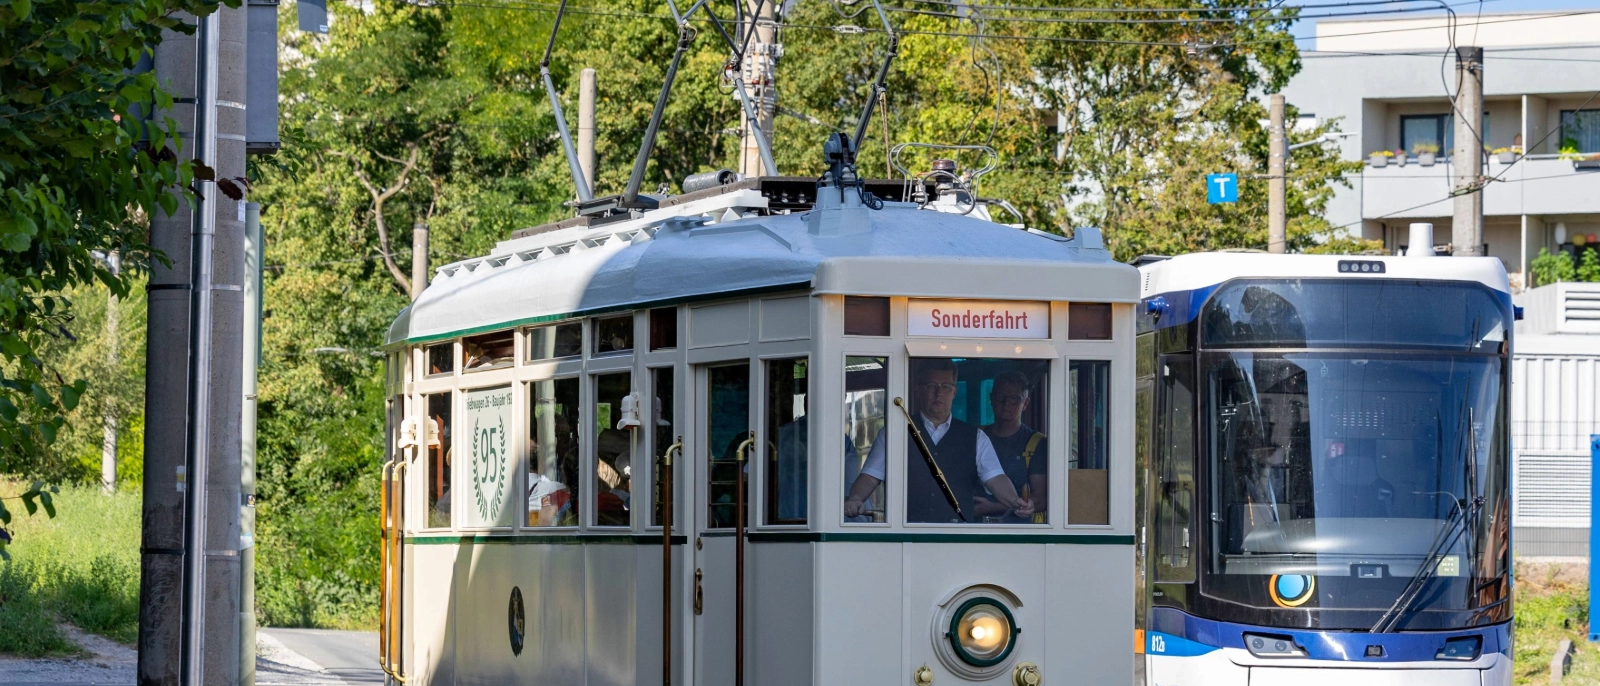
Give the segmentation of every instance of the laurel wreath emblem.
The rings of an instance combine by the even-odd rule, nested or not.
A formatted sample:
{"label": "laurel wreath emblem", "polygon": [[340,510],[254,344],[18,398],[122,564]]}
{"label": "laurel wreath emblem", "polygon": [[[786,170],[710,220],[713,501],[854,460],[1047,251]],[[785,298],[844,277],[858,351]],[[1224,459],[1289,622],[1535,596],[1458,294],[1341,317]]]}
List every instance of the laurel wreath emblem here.
{"label": "laurel wreath emblem", "polygon": [[[506,478],[504,474],[505,462],[496,458],[506,455],[506,432],[503,418],[499,418],[497,427],[493,434],[498,436],[497,445],[490,445],[491,439],[480,429],[478,420],[474,418],[471,469],[477,508],[481,519],[487,521],[490,517],[490,511],[498,513],[503,502]],[[492,497],[486,495],[483,488],[491,483],[495,484],[495,490]]]}

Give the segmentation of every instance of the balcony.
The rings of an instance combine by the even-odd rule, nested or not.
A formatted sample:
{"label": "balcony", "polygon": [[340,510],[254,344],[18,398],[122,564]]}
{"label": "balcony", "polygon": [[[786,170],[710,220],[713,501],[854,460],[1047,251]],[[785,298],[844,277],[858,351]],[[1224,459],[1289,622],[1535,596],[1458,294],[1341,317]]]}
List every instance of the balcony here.
{"label": "balcony", "polygon": [[[1509,166],[1490,158],[1485,174],[1500,179],[1489,184],[1484,195],[1484,215],[1502,216],[1600,213],[1600,170],[1578,170],[1573,161],[1535,154]],[[1446,217],[1453,213],[1451,165],[1444,160],[1425,168],[1413,160],[1403,167],[1391,165],[1381,168],[1366,166],[1353,184],[1361,196],[1363,218],[1372,220]]]}

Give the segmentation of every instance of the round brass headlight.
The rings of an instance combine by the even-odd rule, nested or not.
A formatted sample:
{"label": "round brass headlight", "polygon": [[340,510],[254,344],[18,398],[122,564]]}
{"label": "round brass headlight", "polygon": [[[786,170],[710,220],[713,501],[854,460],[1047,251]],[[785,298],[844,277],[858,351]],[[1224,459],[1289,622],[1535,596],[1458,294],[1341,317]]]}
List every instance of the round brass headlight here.
{"label": "round brass headlight", "polygon": [[988,667],[1004,661],[1014,647],[1019,630],[1012,615],[1006,607],[994,599],[983,597],[966,600],[952,616],[950,628],[946,635],[949,639],[956,655],[963,661],[975,667]]}

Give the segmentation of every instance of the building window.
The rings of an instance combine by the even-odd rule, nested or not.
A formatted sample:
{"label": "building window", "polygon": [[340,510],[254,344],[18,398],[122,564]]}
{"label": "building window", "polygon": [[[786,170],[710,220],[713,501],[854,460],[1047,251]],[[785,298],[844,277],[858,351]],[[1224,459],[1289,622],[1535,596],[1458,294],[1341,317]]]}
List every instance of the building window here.
{"label": "building window", "polygon": [[1561,129],[1560,149],[1565,150],[1573,148],[1582,153],[1600,152],[1600,110],[1565,110],[1560,113]]}
{"label": "building window", "polygon": [[[1437,146],[1439,156],[1449,156],[1454,149],[1454,123],[1452,113],[1427,115],[1409,115],[1401,116],[1401,148],[1408,153],[1415,154],[1416,147],[1421,144],[1429,144]],[[1490,121],[1489,114],[1485,112],[1479,129],[1480,139],[1486,143],[1490,140]]]}

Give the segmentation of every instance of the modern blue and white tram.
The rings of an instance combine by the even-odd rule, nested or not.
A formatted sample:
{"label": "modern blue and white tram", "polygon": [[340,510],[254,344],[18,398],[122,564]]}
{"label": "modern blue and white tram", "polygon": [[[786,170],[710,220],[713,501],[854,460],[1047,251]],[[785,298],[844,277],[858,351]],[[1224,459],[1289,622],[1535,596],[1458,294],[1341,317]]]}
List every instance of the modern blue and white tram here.
{"label": "modern blue and white tram", "polygon": [[1143,297],[1137,341],[1139,441],[1137,646],[1136,683],[1152,686],[1239,685],[1487,686],[1512,683],[1509,441],[1507,429],[1510,350],[1514,316],[1504,267],[1494,258],[1363,257],[1210,253],[1142,261]]}

